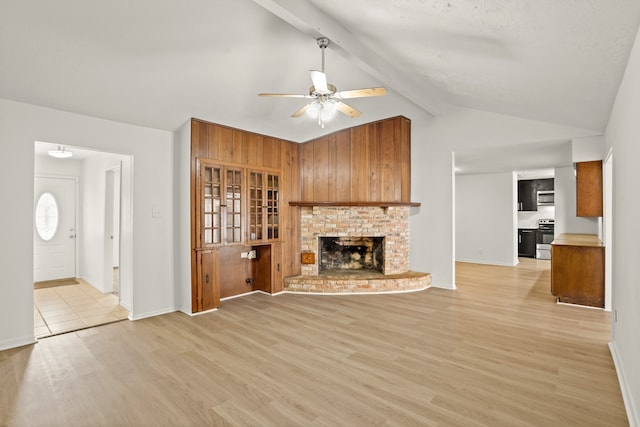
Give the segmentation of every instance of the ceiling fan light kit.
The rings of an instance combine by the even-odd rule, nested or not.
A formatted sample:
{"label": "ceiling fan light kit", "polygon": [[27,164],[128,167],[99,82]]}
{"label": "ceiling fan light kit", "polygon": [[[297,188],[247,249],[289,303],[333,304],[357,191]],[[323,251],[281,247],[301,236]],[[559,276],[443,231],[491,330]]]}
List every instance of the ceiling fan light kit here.
{"label": "ceiling fan light kit", "polygon": [[337,87],[327,82],[325,71],[325,50],[330,43],[329,39],[325,37],[321,37],[316,40],[322,52],[322,71],[310,70],[310,75],[313,85],[309,88],[309,95],[295,94],[261,93],[258,96],[277,97],[302,98],[312,99],[310,102],[292,114],[293,118],[299,117],[306,113],[311,115],[316,118],[319,125],[324,128],[325,122],[335,115],[336,112],[340,112],[350,117],[356,117],[360,116],[361,112],[354,108],[343,102],[342,99],[346,99],[377,96],[382,96],[386,94],[387,90],[383,87],[379,87],[341,91],[337,91]]}

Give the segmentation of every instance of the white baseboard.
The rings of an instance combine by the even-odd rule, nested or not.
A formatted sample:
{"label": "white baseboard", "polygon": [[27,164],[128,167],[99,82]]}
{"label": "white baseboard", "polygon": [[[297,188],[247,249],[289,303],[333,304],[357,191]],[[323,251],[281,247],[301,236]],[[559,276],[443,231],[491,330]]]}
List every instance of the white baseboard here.
{"label": "white baseboard", "polygon": [[32,334],[21,337],[12,338],[0,341],[0,351],[6,350],[19,347],[33,344],[37,342],[34,335]]}
{"label": "white baseboard", "polygon": [[184,311],[180,311],[192,317],[200,316],[201,315],[210,313],[218,311],[218,308],[215,308],[211,309],[204,311],[192,313],[188,313]]}
{"label": "white baseboard", "polygon": [[135,316],[130,313],[128,317],[128,319],[132,321],[144,319],[145,318],[157,316],[170,313],[177,311],[174,306],[170,308],[167,308],[145,313],[135,315]]}
{"label": "white baseboard", "polygon": [[610,342],[609,347],[614,363],[624,402],[630,427],[640,427],[640,419],[637,407],[630,390],[626,381],[623,366],[618,354],[617,349],[614,342]]}
{"label": "white baseboard", "polygon": [[490,265],[507,266],[512,267],[516,265],[518,265],[511,262],[502,262],[489,260],[467,259],[457,259],[454,261],[459,262],[470,263],[479,264]]}

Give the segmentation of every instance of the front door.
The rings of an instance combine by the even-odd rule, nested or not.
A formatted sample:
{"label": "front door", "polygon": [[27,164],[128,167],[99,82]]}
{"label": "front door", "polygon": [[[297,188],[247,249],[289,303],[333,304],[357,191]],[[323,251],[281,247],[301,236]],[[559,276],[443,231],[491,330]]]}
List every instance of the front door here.
{"label": "front door", "polygon": [[34,198],[34,282],[76,277],[75,261],[76,257],[76,181],[72,178],[42,177],[35,177]]}

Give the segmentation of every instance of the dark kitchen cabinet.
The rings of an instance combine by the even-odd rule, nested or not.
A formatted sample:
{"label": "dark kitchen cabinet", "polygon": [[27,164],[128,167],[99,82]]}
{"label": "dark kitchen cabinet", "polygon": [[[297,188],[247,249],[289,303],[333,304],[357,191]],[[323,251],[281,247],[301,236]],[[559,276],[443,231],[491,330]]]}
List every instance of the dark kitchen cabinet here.
{"label": "dark kitchen cabinet", "polygon": [[518,211],[537,211],[538,208],[537,203],[537,192],[540,191],[554,190],[554,178],[548,178],[546,179],[524,180],[518,180]]}
{"label": "dark kitchen cabinet", "polygon": [[535,180],[519,180],[518,183],[518,211],[536,211],[537,209],[536,193],[535,184]]}
{"label": "dark kitchen cabinet", "polygon": [[524,257],[535,258],[536,250],[536,237],[537,229],[518,229],[518,257]]}

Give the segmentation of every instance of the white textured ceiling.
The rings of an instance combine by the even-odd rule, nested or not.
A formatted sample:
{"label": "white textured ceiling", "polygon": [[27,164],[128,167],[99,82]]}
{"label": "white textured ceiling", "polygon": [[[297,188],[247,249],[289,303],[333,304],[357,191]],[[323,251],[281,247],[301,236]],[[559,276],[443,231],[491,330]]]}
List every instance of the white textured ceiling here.
{"label": "white textured ceiling", "polygon": [[[444,114],[450,105],[486,110],[603,132],[640,20],[640,2],[636,0],[411,0],[233,0],[113,0],[100,2],[81,0],[0,0],[0,98],[4,98],[158,129],[175,130],[191,116],[300,141],[342,128],[398,114],[413,116],[425,111],[435,115]],[[304,104],[301,100],[257,98],[259,92],[305,93],[310,85],[308,70],[320,67],[320,53],[314,39],[322,34],[333,40],[327,52],[327,75],[340,90],[383,85],[391,90],[386,97],[349,101],[364,113],[356,120],[340,116],[323,130],[306,118],[293,119],[288,117]]]}

